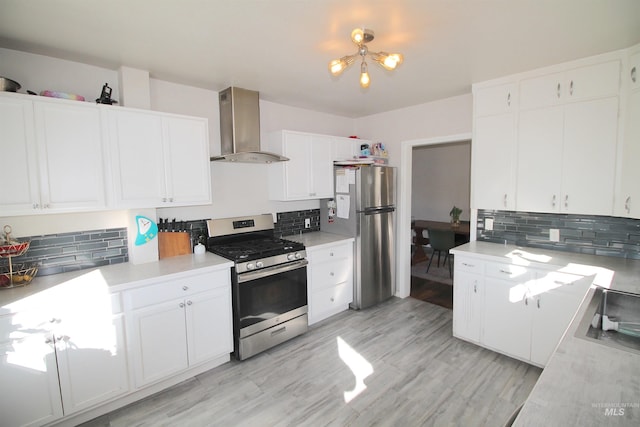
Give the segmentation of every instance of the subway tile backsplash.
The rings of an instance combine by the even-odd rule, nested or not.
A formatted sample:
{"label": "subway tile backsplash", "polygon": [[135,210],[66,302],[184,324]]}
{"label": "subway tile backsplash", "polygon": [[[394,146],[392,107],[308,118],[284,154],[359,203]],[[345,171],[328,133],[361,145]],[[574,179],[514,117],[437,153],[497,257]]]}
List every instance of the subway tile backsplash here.
{"label": "subway tile backsplash", "polygon": [[[477,240],[499,243],[505,243],[521,246],[551,249],[571,252],[618,257],[633,259],[640,259],[640,220],[616,217],[547,213],[534,213],[507,211],[478,210]],[[549,229],[558,229],[560,236],[559,242],[553,242],[549,240]],[[484,224],[486,218],[492,218],[494,222],[492,231],[485,230]]]}
{"label": "subway tile backsplash", "polygon": [[128,262],[127,228],[115,228],[111,229],[96,230],[36,236],[32,236],[26,239],[31,241],[29,249],[24,255],[13,259],[13,263],[30,263],[34,262],[38,264],[38,276],[43,276],[113,264]]}
{"label": "subway tile backsplash", "polygon": [[[320,209],[313,209],[309,210],[305,210],[277,213],[277,221],[274,225],[274,233],[276,237],[304,233],[320,231]],[[310,228],[305,228],[305,219],[310,219]]]}

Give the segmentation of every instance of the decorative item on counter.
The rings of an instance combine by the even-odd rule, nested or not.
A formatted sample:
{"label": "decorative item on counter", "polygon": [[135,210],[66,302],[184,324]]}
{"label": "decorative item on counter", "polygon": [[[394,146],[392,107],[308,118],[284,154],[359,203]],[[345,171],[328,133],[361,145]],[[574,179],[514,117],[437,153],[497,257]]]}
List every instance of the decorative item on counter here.
{"label": "decorative item on counter", "polygon": [[153,239],[158,235],[158,227],[156,223],[152,220],[144,216],[138,215],[136,216],[137,234],[135,242],[136,247],[147,243]]}
{"label": "decorative item on counter", "polygon": [[113,89],[108,86],[108,83],[105,83],[102,88],[100,98],[96,99],[96,103],[103,104],[111,105],[118,102],[118,101],[111,99],[112,90]]}
{"label": "decorative item on counter", "polygon": [[372,149],[372,156],[379,157],[388,157],[388,153],[384,144],[380,142],[373,144]]}
{"label": "decorative item on counter", "polygon": [[205,247],[202,243],[198,243],[194,248],[194,254],[199,255],[201,255],[205,253],[206,252],[206,248]]}
{"label": "decorative item on counter", "polygon": [[12,258],[23,255],[28,251],[30,241],[22,242],[16,240],[11,237],[12,227],[6,224],[3,229],[4,235],[0,237],[0,258],[8,258],[7,265],[0,266],[0,288],[6,289],[29,284],[33,279],[37,273],[38,267],[36,263],[31,263],[13,264]]}
{"label": "decorative item on counter", "polygon": [[450,212],[452,226],[456,227],[460,225],[460,216],[462,212],[462,210],[454,205]]}
{"label": "decorative item on counter", "polygon": [[363,156],[370,156],[371,154],[369,144],[364,143],[366,144],[361,144],[360,149],[360,155]]}

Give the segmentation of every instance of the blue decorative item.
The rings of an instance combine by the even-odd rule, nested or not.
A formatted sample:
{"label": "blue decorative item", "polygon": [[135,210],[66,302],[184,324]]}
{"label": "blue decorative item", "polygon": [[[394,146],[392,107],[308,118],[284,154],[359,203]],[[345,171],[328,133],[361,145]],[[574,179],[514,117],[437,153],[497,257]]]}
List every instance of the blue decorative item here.
{"label": "blue decorative item", "polygon": [[158,228],[156,223],[152,220],[144,216],[136,215],[136,222],[138,230],[135,242],[136,247],[147,243],[156,237],[158,233]]}

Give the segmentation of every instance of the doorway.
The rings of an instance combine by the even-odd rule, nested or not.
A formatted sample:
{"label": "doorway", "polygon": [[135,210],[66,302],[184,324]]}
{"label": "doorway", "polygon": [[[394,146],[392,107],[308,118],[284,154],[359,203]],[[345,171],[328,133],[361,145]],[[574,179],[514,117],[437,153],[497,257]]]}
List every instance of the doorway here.
{"label": "doorway", "polygon": [[[411,289],[411,244],[412,238],[411,229],[412,201],[413,151],[414,147],[421,147],[454,144],[459,144],[471,141],[471,133],[465,133],[432,138],[403,141],[401,145],[401,166],[399,172],[398,201],[399,199],[397,229],[398,242],[397,251],[397,287],[396,296],[403,298],[409,297]],[[472,230],[471,240],[475,240],[475,234]],[[471,211],[471,219],[473,222],[473,215]]]}

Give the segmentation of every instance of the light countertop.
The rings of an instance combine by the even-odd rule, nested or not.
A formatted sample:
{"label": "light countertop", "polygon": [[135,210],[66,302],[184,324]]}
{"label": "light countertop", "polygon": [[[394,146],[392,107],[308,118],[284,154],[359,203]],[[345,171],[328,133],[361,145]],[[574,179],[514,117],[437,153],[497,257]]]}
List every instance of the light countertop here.
{"label": "light countertop", "polygon": [[306,248],[317,248],[333,244],[337,242],[346,241],[354,241],[354,238],[320,231],[321,232],[313,232],[287,236],[282,237],[286,239],[299,242],[304,244]]}
{"label": "light countertop", "polygon": [[117,292],[122,290],[154,283],[157,279],[169,280],[173,277],[193,271],[204,272],[233,267],[232,262],[219,256],[207,252],[201,255],[186,255],[167,258],[158,261],[140,264],[134,264],[130,262],[34,278],[32,282],[25,286],[8,289],[0,289],[0,315],[14,311],[11,305],[19,301],[46,299],[47,293],[60,285],[78,283],[83,280],[88,280],[94,283],[98,281],[110,292]]}
{"label": "light countertop", "polygon": [[[640,354],[609,347],[577,337],[576,333],[595,291],[593,286],[588,292],[561,341],[553,354],[513,425],[518,426],[640,426]],[[451,250],[454,254],[462,256],[469,254],[492,261],[497,257],[521,265],[594,275],[594,283],[600,286],[640,294],[640,261],[520,247],[483,242],[472,242]]]}

